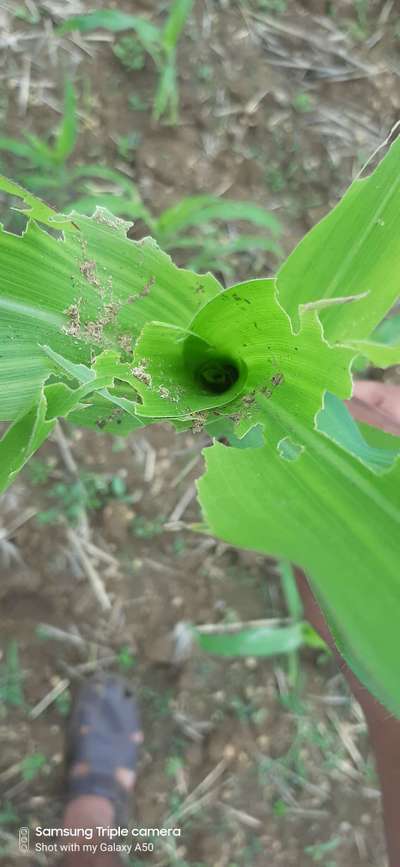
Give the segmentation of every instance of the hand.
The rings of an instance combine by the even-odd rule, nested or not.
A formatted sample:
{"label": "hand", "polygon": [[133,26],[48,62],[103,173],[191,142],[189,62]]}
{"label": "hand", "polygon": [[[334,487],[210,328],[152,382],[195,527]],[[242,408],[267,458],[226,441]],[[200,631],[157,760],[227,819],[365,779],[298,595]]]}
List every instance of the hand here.
{"label": "hand", "polygon": [[380,428],[391,434],[400,435],[400,386],[372,381],[361,380],[354,383],[352,398],[346,402],[351,413],[355,419]]}

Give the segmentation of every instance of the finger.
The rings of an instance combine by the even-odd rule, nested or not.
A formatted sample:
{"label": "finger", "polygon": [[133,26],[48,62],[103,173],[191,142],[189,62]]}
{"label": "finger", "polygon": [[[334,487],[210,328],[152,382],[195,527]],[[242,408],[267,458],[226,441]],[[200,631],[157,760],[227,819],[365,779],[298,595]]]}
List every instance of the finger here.
{"label": "finger", "polygon": [[353,398],[366,404],[371,408],[377,410],[382,414],[387,416],[395,423],[400,424],[400,386],[372,381],[359,380],[354,382],[353,387]]}
{"label": "finger", "polygon": [[354,397],[350,400],[345,402],[348,407],[353,418],[357,420],[376,427],[390,434],[400,436],[400,420],[395,420],[380,410]]}

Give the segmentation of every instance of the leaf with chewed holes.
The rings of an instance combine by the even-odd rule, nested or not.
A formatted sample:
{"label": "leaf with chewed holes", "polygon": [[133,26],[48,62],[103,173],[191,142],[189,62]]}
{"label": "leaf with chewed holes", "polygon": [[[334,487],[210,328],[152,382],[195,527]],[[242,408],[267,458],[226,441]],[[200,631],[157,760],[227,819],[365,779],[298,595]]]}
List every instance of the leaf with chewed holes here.
{"label": "leaf with chewed holes", "polygon": [[305,570],[331,627],[338,647],[353,670],[377,697],[400,718],[400,683],[398,672],[400,574],[398,565],[400,518],[400,462],[389,472],[377,476],[354,457],[318,432],[302,430],[306,449],[294,459],[283,459],[267,444],[263,448],[238,450],[217,443],[204,451],[208,471],[199,483],[200,500],[209,531],[225,542],[280,558],[287,558]]}
{"label": "leaf with chewed holes", "polygon": [[140,418],[192,418],[207,425],[222,415],[230,418],[234,424],[234,434],[241,438],[259,423],[264,429],[266,438],[276,445],[285,437],[299,434],[302,427],[312,428],[316,414],[321,409],[324,390],[328,389],[344,399],[351,394],[350,363],[355,351],[341,347],[329,347],[324,338],[315,311],[303,314],[299,333],[294,335],[287,315],[276,302],[274,280],[251,281],[233,286],[207,303],[192,321],[188,331],[159,323],[150,323],[144,329],[136,347],[134,369],[142,402],[137,411]]}

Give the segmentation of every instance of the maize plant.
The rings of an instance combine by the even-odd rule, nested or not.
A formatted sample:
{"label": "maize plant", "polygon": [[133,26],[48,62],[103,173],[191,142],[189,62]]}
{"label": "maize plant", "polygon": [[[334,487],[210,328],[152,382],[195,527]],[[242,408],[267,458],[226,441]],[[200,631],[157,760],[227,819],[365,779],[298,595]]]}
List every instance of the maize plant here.
{"label": "maize plant", "polygon": [[361,356],[382,368],[400,362],[400,345],[384,340],[383,320],[398,298],[400,281],[400,140],[396,141],[370,176],[355,180],[337,206],[299,243],[273,279],[247,280],[224,290],[214,276],[177,268],[151,237],[135,243],[127,237],[128,224],[99,207],[92,217],[59,214],[6,178],[0,180],[0,189],[22,201],[27,224],[23,235],[0,231],[0,413],[7,427],[0,444],[0,483],[3,491],[49,435],[59,418],[97,431],[124,434],[159,421],[169,422],[177,431],[207,431],[212,444],[204,450],[206,469],[197,486],[204,521],[195,527],[229,543],[294,562],[305,570],[343,656],[364,684],[396,715],[400,717],[399,638],[400,594],[399,548],[400,476],[398,439],[376,431],[372,440],[351,417],[344,401],[352,395],[352,363]]}

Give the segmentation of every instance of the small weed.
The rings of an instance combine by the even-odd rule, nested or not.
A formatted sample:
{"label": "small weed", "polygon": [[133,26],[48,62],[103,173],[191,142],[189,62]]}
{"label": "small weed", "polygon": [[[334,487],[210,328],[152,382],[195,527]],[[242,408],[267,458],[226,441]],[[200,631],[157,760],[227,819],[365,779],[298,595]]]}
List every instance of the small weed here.
{"label": "small weed", "polygon": [[369,0],[354,0],[357,19],[359,26],[364,33],[364,36],[368,34],[368,10]]}
{"label": "small weed", "polygon": [[165,773],[168,778],[176,779],[177,775],[182,769],[184,765],[182,759],[178,756],[171,756],[166,760],[165,769]]}
{"label": "small weed", "polygon": [[187,547],[185,539],[183,537],[177,536],[173,541],[171,546],[172,552],[175,556],[179,557],[185,554]]}
{"label": "small weed", "polygon": [[130,672],[135,666],[137,661],[135,657],[130,649],[127,645],[123,645],[120,649],[117,654],[117,663],[121,671],[124,673]]}
{"label": "small weed", "polygon": [[319,843],[305,847],[304,852],[309,855],[315,863],[319,863],[324,860],[326,854],[332,852],[340,845],[341,841],[341,837],[336,837],[324,843]]}
{"label": "small weed", "polygon": [[101,10],[71,17],[62,24],[59,32],[63,33],[75,30],[86,32],[100,28],[116,32],[132,30],[120,37],[113,48],[114,53],[125,68],[131,71],[141,70],[145,65],[146,54],[151,56],[159,75],[153,106],[153,115],[156,120],[166,115],[168,122],[177,124],[179,98],[177,64],[176,56],[178,43],[192,9],[193,0],[174,0],[169,6],[168,14],[163,27],[158,27],[145,17],[131,15],[112,9]]}
{"label": "small weed", "polygon": [[293,108],[300,113],[306,113],[312,111],[313,107],[313,102],[311,96],[305,91],[300,91],[293,97],[292,104]]}
{"label": "small weed", "polygon": [[48,497],[56,501],[55,505],[49,509],[38,513],[37,518],[39,524],[56,524],[65,519],[68,523],[75,524],[85,510],[94,511],[102,509],[111,500],[116,499],[122,502],[130,503],[135,499],[134,495],[128,495],[125,481],[119,475],[110,475],[90,474],[72,482],[56,482],[47,493]]}
{"label": "small weed", "polygon": [[169,796],[168,800],[169,810],[172,814],[179,811],[182,803],[182,797],[177,791],[172,791]]}
{"label": "small weed", "polygon": [[47,483],[51,475],[53,468],[49,463],[37,458],[32,458],[27,467],[27,471],[29,479],[32,485],[43,485]]}
{"label": "small weed", "polygon": [[235,714],[240,721],[251,721],[255,710],[251,702],[245,701],[238,697],[234,697],[229,701],[229,706]]}
{"label": "small weed", "polygon": [[285,176],[282,170],[278,164],[272,162],[266,170],[265,175],[265,180],[266,184],[273,193],[279,193],[283,191],[287,188],[287,181]]}
{"label": "small weed", "polygon": [[116,42],[113,47],[113,52],[124,68],[130,71],[137,71],[143,69],[145,64],[146,55],[143,47],[139,40],[134,35],[126,35],[121,37]]}
{"label": "small weed", "polygon": [[254,863],[254,859],[263,852],[263,844],[257,836],[253,836],[248,845],[244,847],[243,852],[243,861],[246,865]]}
{"label": "small weed", "polygon": [[273,813],[276,817],[281,818],[287,815],[287,804],[281,799],[279,799],[274,802],[272,807]]}
{"label": "small weed", "polygon": [[0,703],[11,706],[18,707],[23,707],[25,703],[22,686],[23,676],[20,666],[18,645],[17,641],[13,639],[8,643],[5,655],[5,661],[0,666]]}
{"label": "small weed", "polygon": [[227,624],[232,624],[240,622],[241,618],[239,612],[235,609],[231,607],[226,606],[223,611],[222,623]]}
{"label": "small weed", "polygon": [[117,147],[118,153],[121,158],[125,160],[132,159],[133,154],[137,149],[140,143],[141,139],[140,133],[134,132],[124,136],[119,136],[116,141],[117,141]]}
{"label": "small weed", "polygon": [[85,509],[89,506],[89,501],[92,508],[96,507],[93,496],[88,495],[87,491],[83,483],[80,480],[72,483],[64,482],[60,482],[54,485],[48,492],[48,496],[56,501],[56,505],[47,510],[39,512],[37,516],[37,520],[40,525],[53,524],[59,523],[62,519],[66,519],[68,523],[73,524],[77,522]]}
{"label": "small weed", "polygon": [[128,102],[131,109],[135,111],[148,111],[148,105],[147,101],[143,99],[142,95],[134,93],[136,94],[131,94],[128,98]]}
{"label": "small weed", "polygon": [[160,692],[144,685],[141,685],[139,689],[140,698],[148,705],[151,715],[157,718],[163,718],[169,715],[170,711],[170,705],[173,695],[172,691],[170,689],[164,690]]}
{"label": "small weed", "polygon": [[25,757],[21,762],[21,774],[24,781],[30,782],[36,778],[46,763],[46,756],[39,751]]}
{"label": "small weed", "polygon": [[56,708],[61,717],[66,718],[68,717],[71,709],[72,699],[71,693],[69,689],[65,689],[61,694],[57,696],[54,702]]}
{"label": "small weed", "polygon": [[142,516],[136,516],[131,525],[132,532],[136,537],[148,540],[153,538],[163,532],[164,524],[164,518],[159,518],[155,520],[150,520]]}
{"label": "small weed", "polygon": [[3,809],[0,810],[0,825],[14,825],[19,823],[19,817],[10,803],[6,802],[4,805]]}
{"label": "small weed", "polygon": [[283,14],[287,9],[287,0],[258,0],[257,4],[259,9],[268,13]]}
{"label": "small weed", "polygon": [[33,25],[39,23],[41,18],[40,13],[35,6],[28,8],[24,5],[20,4],[14,9],[13,13],[14,17],[27,23]]}

